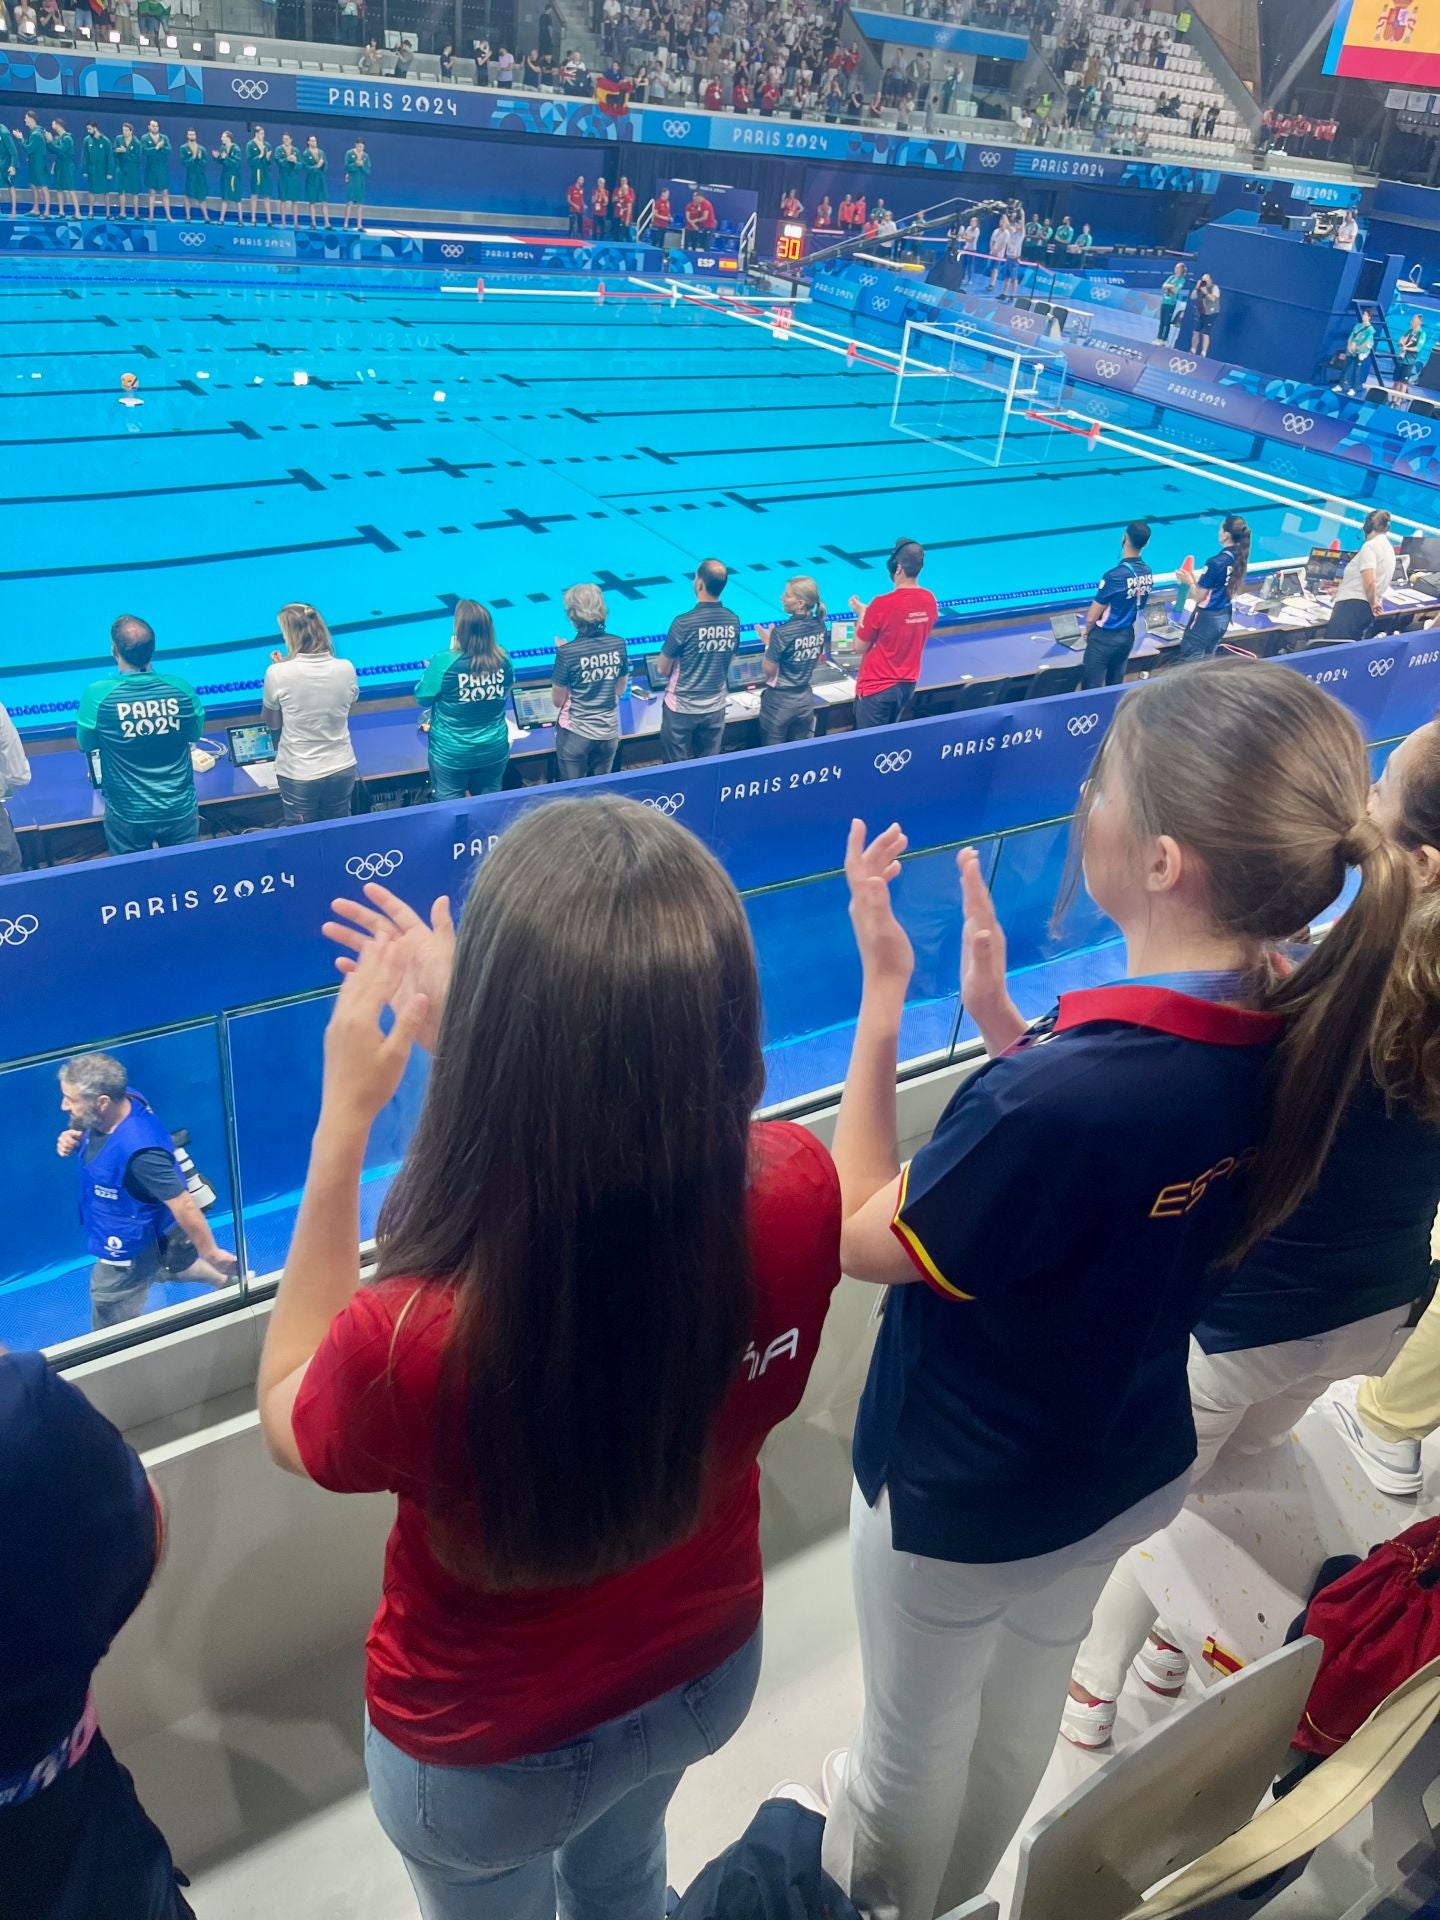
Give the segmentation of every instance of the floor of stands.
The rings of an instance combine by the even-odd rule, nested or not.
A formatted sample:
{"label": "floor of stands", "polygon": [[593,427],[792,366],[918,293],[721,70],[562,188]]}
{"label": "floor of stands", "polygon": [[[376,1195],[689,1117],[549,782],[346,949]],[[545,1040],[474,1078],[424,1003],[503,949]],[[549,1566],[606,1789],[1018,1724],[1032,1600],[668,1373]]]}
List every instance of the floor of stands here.
{"label": "floor of stands", "polygon": [[[1334,530],[1322,496],[1284,487],[1302,505],[1252,497],[1243,482],[1148,459],[1028,420],[1012,425],[1001,470],[982,463],[996,442],[996,402],[981,387],[946,406],[943,445],[892,429],[893,373],[689,304],[583,301],[446,294],[333,271],[317,286],[215,265],[167,280],[86,264],[84,286],[27,275],[0,299],[28,322],[0,354],[0,435],[10,481],[0,497],[7,640],[0,654],[0,697],[23,727],[67,712],[105,656],[111,618],[133,610],[156,626],[164,662],[218,701],[257,690],[280,604],[301,596],[319,606],[368,685],[407,680],[445,640],[453,595],[482,597],[496,610],[503,645],[541,661],[564,625],[559,595],[574,579],[596,579],[608,591],[613,629],[628,638],[659,633],[684,603],[694,561],[715,552],[734,569],[731,602],[746,621],[773,616],[787,575],[812,571],[833,608],[884,583],[880,565],[897,535],[921,539],[931,555],[926,580],[940,596],[1079,597],[1114,557],[1120,525],[1140,513],[1152,520],[1158,571],[1210,546],[1220,516],[1241,506],[1253,524],[1256,560],[1299,554]],[[143,407],[120,406],[121,372],[139,373]]]}
{"label": "floor of stands", "polygon": [[[255,1913],[283,1912],[294,1920],[412,1920],[416,1909],[402,1866],[375,1824],[363,1787],[361,1755],[361,1650],[357,1647],[275,1683],[228,1713],[182,1722],[125,1752],[147,1803],[196,1881],[191,1898],[205,1920],[251,1920]],[[682,1889],[704,1863],[736,1837],[773,1785],[798,1774],[813,1783],[824,1754],[851,1738],[858,1717],[861,1689],[845,1535],[841,1531],[785,1555],[786,1514],[806,1510],[805,1489],[789,1478],[767,1506],[766,1656],[759,1695],[746,1725],[724,1751],[686,1776],[669,1824],[671,1880]],[[1304,1878],[1266,1909],[1266,1920],[1334,1920],[1368,1892],[1368,1813],[1351,1824],[1312,1864]],[[1295,1440],[1314,1486],[1334,1488],[1351,1469],[1334,1428],[1312,1411]],[[1288,1474],[1287,1451],[1241,1468],[1246,1489],[1231,1495],[1218,1467],[1211,1484],[1223,1527],[1242,1529],[1247,1500],[1265,1498],[1270,1479]],[[1053,1806],[1103,1762],[1060,1742],[1031,1814]],[[213,1816],[217,1801],[233,1813],[235,1843],[202,1860],[187,1850],[187,1808]],[[1131,1740],[1173,1710],[1133,1685],[1121,1696],[1119,1737]],[[1433,1509],[1434,1478],[1420,1504],[1381,1502],[1397,1528]],[[826,1484],[814,1496],[833,1508],[838,1454],[833,1446],[820,1469]],[[1004,1906],[1016,1872],[1013,1847],[991,1887]]]}

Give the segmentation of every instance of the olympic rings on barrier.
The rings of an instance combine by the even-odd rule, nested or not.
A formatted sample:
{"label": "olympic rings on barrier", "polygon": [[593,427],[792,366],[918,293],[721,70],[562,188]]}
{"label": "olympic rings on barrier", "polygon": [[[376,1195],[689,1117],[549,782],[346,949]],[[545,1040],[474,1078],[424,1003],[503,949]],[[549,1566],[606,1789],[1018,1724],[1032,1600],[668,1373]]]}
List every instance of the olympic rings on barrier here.
{"label": "olympic rings on barrier", "polygon": [[386,852],[378,852],[363,856],[355,856],[345,862],[345,871],[353,877],[362,880],[370,880],[386,878],[393,874],[403,862],[403,852],[393,849]]}

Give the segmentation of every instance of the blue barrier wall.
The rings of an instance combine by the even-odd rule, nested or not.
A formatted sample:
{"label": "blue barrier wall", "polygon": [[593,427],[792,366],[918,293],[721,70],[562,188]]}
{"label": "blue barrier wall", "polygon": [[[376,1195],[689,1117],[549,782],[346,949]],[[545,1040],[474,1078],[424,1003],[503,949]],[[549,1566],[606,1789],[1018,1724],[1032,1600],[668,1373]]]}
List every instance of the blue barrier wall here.
{"label": "blue barrier wall", "polygon": [[[475,863],[517,813],[566,794],[565,788],[533,787],[461,802],[444,802],[302,829],[277,830],[0,879],[0,1060],[14,1060],[119,1033],[142,1031],[333,985],[333,958],[319,932],[333,898],[381,877],[421,908],[439,894],[462,895]],[[1066,816],[1120,695],[1114,689],[962,714],[613,776],[570,792],[615,791],[664,809],[713,847],[742,892],[773,887],[839,868],[849,818],[902,822],[915,849],[954,844]],[[1286,657],[1284,665],[1317,680],[1354,711],[1370,741],[1393,738],[1422,723],[1440,706],[1440,638],[1384,639]]]}

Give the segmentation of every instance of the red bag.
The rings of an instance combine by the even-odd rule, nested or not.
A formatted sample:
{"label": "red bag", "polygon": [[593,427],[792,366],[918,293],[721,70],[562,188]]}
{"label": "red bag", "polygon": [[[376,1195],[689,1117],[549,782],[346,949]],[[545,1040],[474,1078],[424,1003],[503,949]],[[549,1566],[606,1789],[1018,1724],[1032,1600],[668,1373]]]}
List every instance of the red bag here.
{"label": "red bag", "polygon": [[1308,1605],[1303,1631],[1322,1640],[1324,1652],[1293,1747],[1323,1757],[1338,1750],[1392,1691],[1440,1653],[1440,1517],[1424,1520],[1372,1551],[1365,1560],[1322,1589]]}

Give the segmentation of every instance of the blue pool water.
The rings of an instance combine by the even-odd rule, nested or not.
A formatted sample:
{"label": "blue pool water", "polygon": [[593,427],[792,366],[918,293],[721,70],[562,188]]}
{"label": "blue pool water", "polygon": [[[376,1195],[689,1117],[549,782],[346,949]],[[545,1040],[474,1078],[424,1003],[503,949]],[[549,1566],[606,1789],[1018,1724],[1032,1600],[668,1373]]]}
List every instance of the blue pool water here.
{"label": "blue pool water", "polygon": [[[622,636],[655,635],[685,603],[695,560],[714,552],[733,567],[732,603],[746,621],[772,617],[788,573],[813,571],[832,608],[877,587],[880,561],[902,532],[931,552],[927,581],[939,595],[1015,600],[1050,588],[1080,598],[1114,556],[1117,527],[1138,514],[1152,520],[1157,572],[1213,545],[1215,521],[1239,505],[1253,522],[1256,559],[1294,555],[1335,530],[1323,496],[1277,481],[1293,505],[1254,498],[1244,481],[1184,470],[1030,423],[1011,433],[1000,470],[961,456],[968,414],[981,452],[995,437],[995,405],[982,390],[946,408],[948,445],[929,444],[892,428],[893,374],[694,306],[569,300],[489,297],[335,271],[318,284],[207,266],[205,279],[95,272],[78,283],[16,279],[0,295],[0,314],[16,320],[0,346],[0,584],[7,610],[0,697],[24,727],[66,723],[79,690],[104,662],[112,617],[134,611],[156,626],[163,658],[218,706],[257,692],[281,604],[300,597],[319,606],[370,688],[405,683],[444,640],[452,597],[477,596],[495,607],[506,647],[540,666],[563,623],[559,594],[577,578],[600,580]],[[120,373],[139,374],[143,407],[119,404]],[[844,326],[832,309],[814,309],[819,326]]]}

